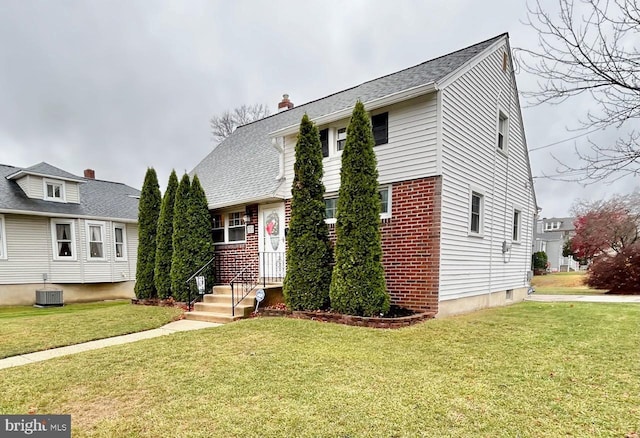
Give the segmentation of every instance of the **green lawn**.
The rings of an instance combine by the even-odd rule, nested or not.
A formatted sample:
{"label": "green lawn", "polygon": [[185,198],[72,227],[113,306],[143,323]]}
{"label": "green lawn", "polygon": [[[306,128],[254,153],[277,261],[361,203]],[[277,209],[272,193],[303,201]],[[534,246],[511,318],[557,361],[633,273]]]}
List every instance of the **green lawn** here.
{"label": "green lawn", "polygon": [[640,432],[640,362],[638,358],[640,339],[640,306],[631,304],[559,303],[526,303],[440,320],[433,320],[401,330],[378,330],[283,318],[256,318],[210,329],[177,334],[0,371],[0,413],[72,414],[73,437],[550,437],[585,436],[624,437],[627,433]]}
{"label": "green lawn", "polygon": [[590,288],[585,284],[587,274],[584,272],[564,272],[560,273],[555,273],[538,276],[534,276],[532,280],[532,286],[534,286],[537,294],[570,295],[593,295],[602,294],[606,292],[605,290],[599,290]]}
{"label": "green lawn", "polygon": [[0,358],[63,346],[160,327],[178,317],[182,311],[175,308],[144,306],[135,306],[126,301],[82,304],[70,304],[63,307],[37,308],[30,306],[22,306],[0,307]]}

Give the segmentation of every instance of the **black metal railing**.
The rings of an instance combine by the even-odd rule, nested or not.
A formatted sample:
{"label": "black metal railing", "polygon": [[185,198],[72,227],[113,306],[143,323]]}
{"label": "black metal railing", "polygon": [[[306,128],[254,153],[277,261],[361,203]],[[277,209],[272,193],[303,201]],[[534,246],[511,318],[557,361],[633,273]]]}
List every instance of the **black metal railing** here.
{"label": "black metal railing", "polygon": [[286,257],[284,252],[261,252],[259,254],[260,272],[264,287],[268,283],[281,282],[283,281],[286,273]]}
{"label": "black metal railing", "polygon": [[244,266],[241,271],[236,274],[230,283],[232,299],[232,316],[235,316],[235,308],[255,289],[259,282],[255,270],[255,261],[253,260]]}
{"label": "black metal railing", "polygon": [[[194,303],[200,299],[204,295],[207,284],[211,287],[214,283],[215,279],[215,264],[212,264],[216,257],[214,256],[206,263],[201,267],[192,275],[189,278],[186,282],[188,285],[188,311],[190,312]],[[196,283],[197,292],[193,301],[191,299],[191,293],[194,283]],[[198,287],[198,277],[202,278],[203,283],[201,288]],[[196,282],[192,282],[195,278]]]}

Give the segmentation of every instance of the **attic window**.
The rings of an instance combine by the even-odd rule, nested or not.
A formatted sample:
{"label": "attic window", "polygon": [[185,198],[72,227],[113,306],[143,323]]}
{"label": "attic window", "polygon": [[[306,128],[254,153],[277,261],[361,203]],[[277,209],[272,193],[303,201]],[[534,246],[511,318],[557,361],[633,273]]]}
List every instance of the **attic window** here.
{"label": "attic window", "polygon": [[328,129],[324,129],[319,132],[320,136],[320,140],[322,147],[322,153],[325,158],[329,156],[329,147],[328,134],[329,130]]}
{"label": "attic window", "polygon": [[44,199],[52,201],[65,202],[65,191],[64,182],[60,181],[46,180],[45,178],[44,183]]}
{"label": "attic window", "polygon": [[383,113],[372,116],[371,120],[372,122],[372,129],[375,142],[375,146],[388,143],[388,112]]}
{"label": "attic window", "polygon": [[497,147],[500,151],[505,152],[507,151],[508,131],[508,119],[506,115],[501,111],[499,112],[498,129]]}
{"label": "attic window", "polygon": [[507,52],[503,52],[502,69],[505,73],[507,71],[508,61],[508,56]]}

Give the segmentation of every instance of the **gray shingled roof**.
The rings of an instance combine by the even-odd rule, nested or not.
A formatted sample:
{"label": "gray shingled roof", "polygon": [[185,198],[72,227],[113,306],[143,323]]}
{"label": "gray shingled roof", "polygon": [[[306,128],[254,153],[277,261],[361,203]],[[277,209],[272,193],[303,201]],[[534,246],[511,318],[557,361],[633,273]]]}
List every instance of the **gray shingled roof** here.
{"label": "gray shingled roof", "polygon": [[[25,169],[7,165],[0,164],[0,211],[15,211],[39,213],[44,213],[53,215],[72,215],[78,217],[101,218],[109,218],[121,220],[137,221],[138,213],[138,198],[141,191],[120,183],[82,178],[45,163],[41,163]],[[16,182],[6,178],[20,171],[61,178],[84,181],[79,183],[80,195],[80,204],[54,202],[28,198]]]}
{"label": "gray shingled roof", "polygon": [[27,168],[19,169],[10,176],[14,179],[24,174],[43,175],[65,179],[78,181],[82,181],[83,179],[77,176],[51,165],[45,162],[40,163]]}
{"label": "gray shingled roof", "polygon": [[276,180],[279,170],[279,155],[271,144],[270,133],[299,123],[305,112],[312,119],[353,107],[358,98],[364,103],[419,86],[437,82],[456,70],[507,34],[502,34],[493,38],[466,48],[377,79],[372,80],[351,88],[320,99],[239,127],[202,160],[189,174],[197,174],[207,195],[209,205],[215,207],[246,203],[252,201],[274,198],[282,181]]}

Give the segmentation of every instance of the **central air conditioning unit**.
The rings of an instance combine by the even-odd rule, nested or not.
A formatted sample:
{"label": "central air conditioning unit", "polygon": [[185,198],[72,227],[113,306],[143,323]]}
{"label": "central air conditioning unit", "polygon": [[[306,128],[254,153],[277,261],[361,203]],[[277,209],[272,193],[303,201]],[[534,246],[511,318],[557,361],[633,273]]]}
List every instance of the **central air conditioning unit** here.
{"label": "central air conditioning unit", "polygon": [[41,307],[63,306],[63,290],[47,289],[41,289],[36,291],[36,295],[35,306]]}

